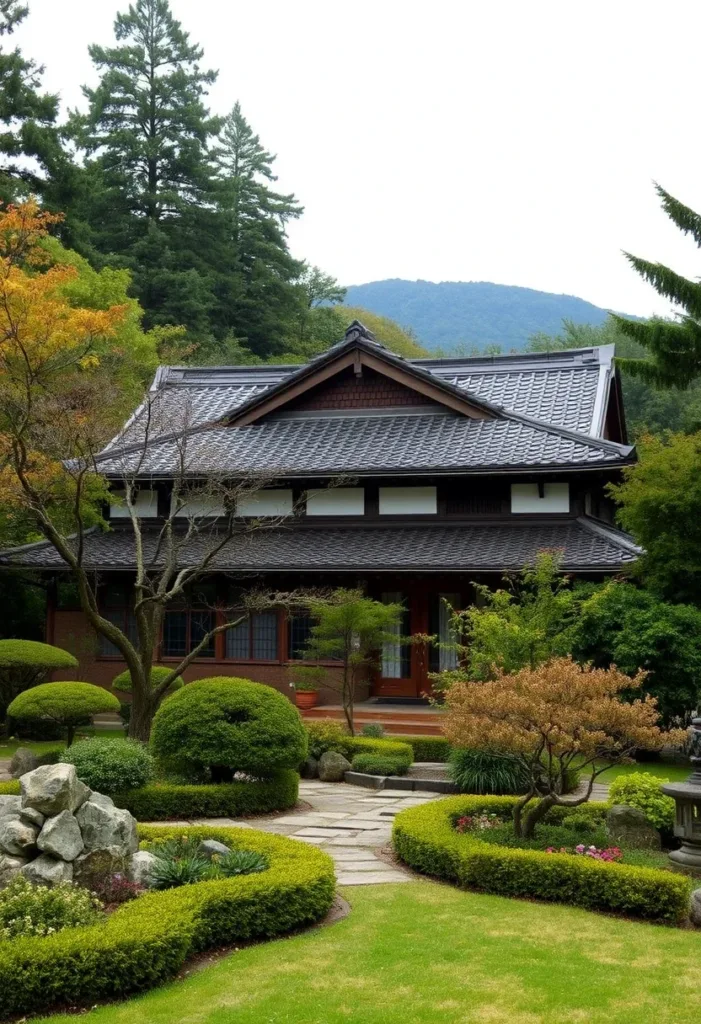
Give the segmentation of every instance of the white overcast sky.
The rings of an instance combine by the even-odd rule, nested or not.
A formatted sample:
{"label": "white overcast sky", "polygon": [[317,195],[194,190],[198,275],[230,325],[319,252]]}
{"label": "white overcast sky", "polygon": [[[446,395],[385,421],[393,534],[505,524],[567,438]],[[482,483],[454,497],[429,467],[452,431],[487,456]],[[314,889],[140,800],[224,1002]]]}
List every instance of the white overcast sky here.
{"label": "white overcast sky", "polygon": [[[391,277],[434,280],[486,280],[578,295],[604,307],[642,315],[669,313],[669,304],[639,279],[620,254],[622,249],[670,264],[689,276],[698,276],[701,258],[692,240],[681,235],[662,213],[652,187],[652,179],[701,212],[698,45],[701,34],[701,2],[695,0],[373,0],[171,0],[174,13],[205,51],[205,64],[221,72],[210,96],[212,111],[226,113],[237,99],[266,147],[278,154],[279,187],[296,193],[306,212],[290,232],[292,251],[349,284]],[[111,43],[114,13],[127,7],[127,0],[30,0],[30,16],[14,37],[27,53],[46,65],[45,86],[60,93],[66,106],[81,105],[80,84],[96,80],[86,49],[89,42]]]}

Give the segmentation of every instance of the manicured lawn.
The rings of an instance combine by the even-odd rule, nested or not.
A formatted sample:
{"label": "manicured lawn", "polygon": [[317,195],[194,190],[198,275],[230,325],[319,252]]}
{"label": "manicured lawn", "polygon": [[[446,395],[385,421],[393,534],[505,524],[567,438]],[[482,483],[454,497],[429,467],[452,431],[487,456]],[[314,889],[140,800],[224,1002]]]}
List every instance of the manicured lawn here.
{"label": "manicured lawn", "polygon": [[[64,747],[66,742],[62,740],[43,741],[25,740],[0,740],[0,760],[11,758],[18,747],[26,747],[38,754]],[[78,739],[82,736],[98,736],[102,738],[124,738],[125,734],[122,729],[110,729],[89,727],[81,731],[77,738]]]}
{"label": "manicured lawn", "polygon": [[613,766],[600,775],[596,781],[606,784],[613,781],[618,776],[635,772],[643,772],[674,781],[686,781],[691,771],[691,765],[652,761],[629,764],[624,764]]}
{"label": "manicured lawn", "polygon": [[[295,937],[245,949],[180,981],[124,1004],[98,1008],[86,1017],[97,1024],[308,1024],[473,1024],[576,1024],[640,1024],[641,1019],[663,1024],[696,1024],[701,1017],[701,987],[698,982],[701,934],[619,920],[564,907],[534,904],[466,893],[425,880],[413,884],[359,887],[344,890],[354,909],[345,921]],[[42,1018],[54,1024],[75,1024],[73,1015]]]}

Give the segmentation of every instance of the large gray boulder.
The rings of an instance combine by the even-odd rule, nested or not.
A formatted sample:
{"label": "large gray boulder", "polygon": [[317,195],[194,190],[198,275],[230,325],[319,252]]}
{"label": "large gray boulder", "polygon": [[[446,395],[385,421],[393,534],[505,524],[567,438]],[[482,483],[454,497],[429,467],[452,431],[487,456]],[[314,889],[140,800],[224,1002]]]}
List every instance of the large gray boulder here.
{"label": "large gray boulder", "polygon": [[128,861],[122,850],[116,846],[107,849],[95,850],[81,854],[72,862],[74,882],[88,889],[94,888],[98,881],[116,873],[122,873],[126,871]]}
{"label": "large gray boulder", "polygon": [[39,759],[31,749],[22,747],[18,747],[13,756],[10,762],[10,773],[15,780],[28,772],[35,770],[39,765]]}
{"label": "large gray boulder", "polygon": [[21,809],[21,797],[17,795],[0,795],[0,819],[9,815],[17,815],[18,817]]}
{"label": "large gray boulder", "polygon": [[48,818],[37,838],[37,846],[43,852],[66,861],[73,861],[83,851],[84,845],[80,828],[76,819],[70,811],[66,810],[55,816]]}
{"label": "large gray boulder", "polygon": [[24,857],[5,855],[0,855],[0,889],[6,886],[15,876],[27,862]]}
{"label": "large gray boulder", "polygon": [[638,808],[626,805],[613,805],[609,810],[606,817],[606,828],[609,839],[618,845],[636,849],[642,849],[657,850],[661,849],[661,838],[659,833],[647,820],[643,812]]}
{"label": "large gray boulder", "polygon": [[231,852],[230,848],[224,844],[214,840],[205,840],[199,843],[196,854],[210,861],[214,856],[221,857],[225,856]]}
{"label": "large gray boulder", "polygon": [[148,851],[138,851],[131,857],[127,867],[127,876],[129,880],[145,887],[151,887],[153,880],[153,870],[158,858],[152,853]]}
{"label": "large gray boulder", "polygon": [[80,827],[86,852],[114,847],[118,848],[126,857],[138,851],[138,840],[136,828],[136,819],[126,810],[115,807],[111,802],[107,806],[103,800],[96,801],[91,798],[80,807],[75,816]]}
{"label": "large gray boulder", "polygon": [[690,906],[689,915],[691,923],[695,926],[701,928],[701,888],[697,888],[692,893],[690,899]]}
{"label": "large gray boulder", "polygon": [[0,851],[17,856],[27,856],[32,854],[36,849],[38,830],[33,826],[14,817],[6,817],[0,821]]}
{"label": "large gray boulder", "polygon": [[305,779],[313,779],[318,777],[319,765],[317,759],[310,755],[301,766],[300,771],[301,777]]}
{"label": "large gray boulder", "polygon": [[32,807],[47,816],[56,815],[65,810],[74,811],[81,806],[89,796],[91,791],[77,776],[74,765],[60,763],[60,764],[41,766],[20,777],[21,801],[23,807]]}
{"label": "large gray boulder", "polygon": [[40,812],[30,807],[20,808],[19,815],[19,819],[40,829],[41,829],[46,819]]}
{"label": "large gray boulder", "polygon": [[21,873],[34,884],[52,886],[64,881],[71,881],[73,877],[73,867],[71,863],[55,858],[43,852],[40,856],[21,867]]}
{"label": "large gray boulder", "polygon": [[333,751],[327,751],[321,755],[318,765],[319,780],[326,782],[339,782],[343,781],[345,773],[351,770],[351,765],[347,759],[340,753]]}

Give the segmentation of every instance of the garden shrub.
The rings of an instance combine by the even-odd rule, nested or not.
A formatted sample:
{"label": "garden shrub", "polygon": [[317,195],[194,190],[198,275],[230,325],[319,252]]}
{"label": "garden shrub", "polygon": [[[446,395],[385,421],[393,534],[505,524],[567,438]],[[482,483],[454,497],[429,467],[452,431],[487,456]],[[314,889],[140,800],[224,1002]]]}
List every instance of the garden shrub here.
{"label": "garden shrub", "polygon": [[589,909],[613,912],[676,925],[686,920],[691,885],[688,879],[673,872],[600,861],[590,858],[497,846],[471,833],[459,834],[454,827],[454,821],[464,815],[485,812],[509,816],[516,801],[510,797],[455,796],[399,812],[393,822],[393,847],[402,860],[419,871],[469,888],[504,896],[560,902]]}
{"label": "garden shrub", "polygon": [[341,752],[351,759],[358,754],[372,754],[378,756],[386,756],[394,758],[408,759],[410,765],[413,761],[413,752],[410,745],[402,741],[387,739],[375,739],[363,737],[355,737],[345,736]]}
{"label": "garden shrub", "polygon": [[346,730],[339,722],[329,719],[320,719],[307,723],[305,727],[308,739],[308,751],[310,756],[318,760],[322,754],[330,750],[342,752],[345,742],[350,738]]}
{"label": "garden shrub", "polygon": [[0,639],[0,722],[4,719],[7,707],[19,693],[44,681],[50,672],[56,669],[77,668],[78,660],[67,651],[38,641],[15,639]]}
{"label": "garden shrub", "polygon": [[146,785],[155,775],[155,760],[148,748],[138,741],[129,739],[115,739],[91,738],[76,743],[62,753],[60,761],[74,765],[79,778],[92,789],[111,795],[119,791],[128,790]]}
{"label": "garden shrub", "polygon": [[174,693],[161,704],[154,717],[151,742],[154,753],[167,764],[186,774],[200,775],[203,770],[208,770],[214,782],[230,781],[233,773],[242,772],[260,778],[269,777],[280,769],[297,767],[307,756],[307,739],[298,711],[283,694],[263,684],[231,677],[201,679]]}
{"label": "garden shrub", "polygon": [[356,772],[385,776],[392,775],[406,775],[411,765],[411,759],[396,756],[368,753],[354,755],[352,762],[352,769]]}
{"label": "garden shrub", "polygon": [[100,900],[88,890],[67,882],[61,882],[50,888],[33,884],[21,875],[17,875],[0,893],[0,940],[7,940],[25,936],[49,936],[66,928],[89,924],[95,921],[102,908]]}
{"label": "garden shrub", "polygon": [[336,751],[351,759],[357,754],[375,754],[379,756],[385,755],[394,757],[409,758],[410,765],[414,760],[412,747],[403,739],[392,739],[363,736],[352,737],[339,722],[331,720],[318,720],[306,724],[309,746],[309,754],[318,760],[327,750]]}
{"label": "garden shrub", "polygon": [[[131,676],[128,668],[114,677],[111,685],[113,690],[129,693],[132,691],[132,685]],[[153,665],[151,669],[150,677],[150,681],[152,688],[156,687],[165,681],[167,676],[171,674],[171,670],[166,667]],[[183,687],[184,683],[182,677],[177,676],[169,686],[164,695],[168,695]]]}
{"label": "garden shrub", "polygon": [[638,772],[620,776],[613,780],[609,788],[609,804],[620,804],[634,806],[644,813],[649,823],[660,831],[669,832],[673,830],[675,815],[675,800],[664,794],[661,788],[662,784],[669,781],[645,772]]}
{"label": "garden shrub", "polygon": [[119,711],[119,702],[115,696],[101,687],[86,682],[53,682],[41,684],[21,693],[13,700],[8,709],[8,713],[14,718],[36,720],[49,719],[64,727],[67,733],[67,742],[70,747],[77,726],[94,714]]}
{"label": "garden shrub", "polygon": [[261,872],[268,868],[268,860],[261,852],[243,849],[235,849],[224,855],[215,855],[209,858],[199,852],[199,843],[185,836],[150,844],[149,848],[157,858],[151,870],[153,888],[163,890],[214,879]]}
{"label": "garden shrub", "polygon": [[443,762],[448,761],[452,747],[446,738],[442,736],[409,736],[401,735],[401,741],[410,745],[413,751],[413,761],[418,762],[426,761]]}
{"label": "garden shrub", "polygon": [[451,753],[448,763],[448,774],[463,793],[503,795],[508,793],[513,795],[527,793],[530,787],[530,772],[515,758],[490,752],[460,748],[454,748]]}
{"label": "garden shrub", "polygon": [[294,770],[285,769],[277,772],[270,778],[259,781],[239,781],[223,784],[192,784],[154,783],[114,795],[115,804],[127,809],[140,821],[161,821],[169,819],[181,819],[227,817],[235,818],[262,814],[294,807],[298,798],[299,776]]}
{"label": "garden shrub", "polygon": [[24,938],[0,944],[0,1019],[43,1013],[58,1005],[83,1006],[149,989],[177,975],[188,956],[243,941],[280,935],[322,919],[332,905],[335,889],[334,867],[330,856],[313,846],[279,836],[254,831],[231,828],[139,826],[140,839],[147,841],[179,837],[185,833],[194,840],[215,839],[230,847],[255,851],[266,858],[270,867],[263,872],[206,882],[161,892],[150,892],[120,907],[106,919],[93,926],[69,929],[47,939]]}
{"label": "garden shrub", "polygon": [[363,726],[362,731],[362,736],[376,739],[383,738],[385,733],[383,725],[378,723],[368,723]]}

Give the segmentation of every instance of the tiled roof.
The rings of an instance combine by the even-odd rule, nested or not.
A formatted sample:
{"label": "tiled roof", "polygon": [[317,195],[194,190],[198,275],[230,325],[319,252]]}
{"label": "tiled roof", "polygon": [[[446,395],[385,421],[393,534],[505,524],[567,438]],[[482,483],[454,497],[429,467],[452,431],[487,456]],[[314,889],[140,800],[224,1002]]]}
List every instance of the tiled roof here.
{"label": "tiled roof", "polygon": [[[293,525],[269,530],[259,529],[231,539],[214,560],[211,567],[221,570],[282,571],[375,571],[404,569],[466,571],[496,571],[519,568],[533,561],[540,550],[560,550],[565,571],[613,571],[635,560],[639,552],[629,537],[619,531],[584,518],[555,520],[551,522],[474,523],[434,526],[399,525],[306,527]],[[90,532],[85,539],[85,568],[124,569],[134,568],[134,540],[130,529],[121,528],[106,533]],[[8,552],[0,560],[0,564],[20,564],[28,568],[66,568],[60,557],[47,541]],[[180,565],[198,564],[214,542],[211,532],[198,533],[181,552]],[[146,529],[143,535],[146,559],[153,557],[157,534]]]}
{"label": "tiled roof", "polygon": [[[612,346],[572,351],[489,357],[404,360],[406,364],[428,372],[480,400],[553,425],[602,437],[604,404],[603,396],[611,374]],[[138,410],[123,432],[108,447],[136,441],[143,437],[148,408],[150,438],[172,432],[174,419],[193,428],[216,421],[300,370],[300,365],[235,367],[161,367],[152,386],[148,404]]]}
{"label": "tiled roof", "polygon": [[141,476],[173,474],[183,468],[193,474],[248,472],[284,476],[318,474],[440,472],[529,467],[563,467],[621,463],[628,458],[629,448],[514,417],[495,419],[472,419],[457,415],[440,413],[420,415],[370,415],[282,418],[244,427],[215,427],[194,432],[184,439],[159,441],[127,451],[109,453],[98,462],[101,473],[117,475],[137,472]]}

